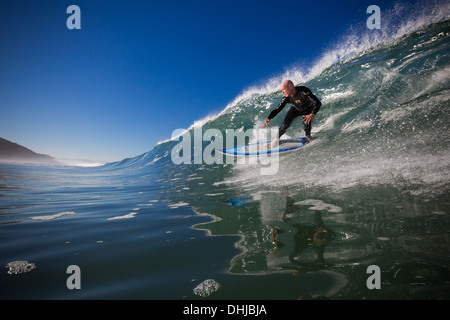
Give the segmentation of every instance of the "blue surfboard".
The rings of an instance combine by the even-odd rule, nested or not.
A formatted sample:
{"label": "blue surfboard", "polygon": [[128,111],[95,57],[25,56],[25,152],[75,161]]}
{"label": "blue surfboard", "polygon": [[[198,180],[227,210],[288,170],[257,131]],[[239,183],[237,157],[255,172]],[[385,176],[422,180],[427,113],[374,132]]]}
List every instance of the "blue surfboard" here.
{"label": "blue surfboard", "polygon": [[217,149],[217,151],[227,155],[248,156],[278,153],[282,153],[296,150],[304,146],[309,142],[307,138],[303,137],[304,138],[284,139],[280,140],[278,146],[269,149],[268,145],[271,141],[262,142],[239,146],[231,148]]}

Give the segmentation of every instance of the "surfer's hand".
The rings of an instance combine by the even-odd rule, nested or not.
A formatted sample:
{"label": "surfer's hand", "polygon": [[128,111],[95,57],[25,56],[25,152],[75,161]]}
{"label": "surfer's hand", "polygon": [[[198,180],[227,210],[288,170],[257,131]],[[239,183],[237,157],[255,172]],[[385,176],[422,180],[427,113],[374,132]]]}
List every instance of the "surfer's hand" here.
{"label": "surfer's hand", "polygon": [[270,120],[271,119],[267,118],[264,123],[262,127],[263,128],[265,128],[270,121]]}
{"label": "surfer's hand", "polygon": [[307,124],[311,123],[314,118],[315,115],[312,112],[311,114],[303,116],[303,121],[306,125]]}

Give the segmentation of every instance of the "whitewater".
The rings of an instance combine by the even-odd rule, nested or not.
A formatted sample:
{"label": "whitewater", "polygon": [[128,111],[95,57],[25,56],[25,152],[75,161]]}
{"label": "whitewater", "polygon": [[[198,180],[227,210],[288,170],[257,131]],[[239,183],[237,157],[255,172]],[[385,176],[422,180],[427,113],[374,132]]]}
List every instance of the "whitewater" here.
{"label": "whitewater", "polygon": [[[0,274],[3,299],[30,298],[69,299],[79,298],[96,299],[317,299],[448,299],[450,290],[450,214],[449,205],[450,173],[449,123],[450,89],[450,4],[434,2],[420,8],[398,5],[383,15],[383,23],[391,27],[380,30],[369,30],[363,26],[354,26],[308,68],[292,66],[274,77],[246,89],[217,114],[207,116],[141,155],[95,168],[47,168],[0,165],[0,241],[1,263],[27,260],[36,268],[22,275]],[[175,165],[170,156],[186,132],[218,130],[224,134],[227,129],[243,130],[259,128],[281,98],[280,84],[285,79],[309,87],[323,103],[322,108],[315,118],[312,133],[317,139],[298,151],[280,155],[276,175],[260,175],[262,163],[193,163],[197,150],[192,150],[192,163]],[[66,267],[77,264],[83,272],[83,289],[75,292],[65,288]],[[367,268],[374,265],[380,268],[381,289],[368,289]],[[303,137],[303,126],[299,119],[286,131],[286,137]],[[284,111],[269,124],[275,129],[282,123]],[[196,293],[206,283],[213,283],[208,292]],[[202,151],[212,142],[202,141]]]}

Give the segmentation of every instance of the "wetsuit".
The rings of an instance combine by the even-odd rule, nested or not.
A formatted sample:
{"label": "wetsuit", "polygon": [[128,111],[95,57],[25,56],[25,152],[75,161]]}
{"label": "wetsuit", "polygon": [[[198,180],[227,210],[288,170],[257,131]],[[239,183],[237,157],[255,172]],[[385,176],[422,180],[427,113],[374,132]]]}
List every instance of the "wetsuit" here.
{"label": "wetsuit", "polygon": [[[322,104],[318,98],[312,93],[310,89],[304,86],[296,86],[296,93],[291,97],[284,97],[276,108],[269,114],[268,119],[271,120],[285,107],[287,103],[291,103],[292,105],[285,117],[284,121],[279,128],[279,138],[283,135],[295,119],[300,116],[307,115],[312,113],[315,115],[319,110]],[[304,124],[304,128],[306,136],[310,136],[311,132],[312,124],[311,122],[308,124]]]}

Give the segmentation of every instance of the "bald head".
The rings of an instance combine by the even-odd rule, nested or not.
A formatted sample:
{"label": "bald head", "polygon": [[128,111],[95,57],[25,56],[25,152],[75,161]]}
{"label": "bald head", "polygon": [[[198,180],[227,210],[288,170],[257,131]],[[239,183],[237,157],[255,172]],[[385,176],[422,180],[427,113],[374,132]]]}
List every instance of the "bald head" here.
{"label": "bald head", "polygon": [[292,81],[290,80],[284,80],[282,83],[281,88],[283,95],[287,97],[289,96],[293,96],[295,93],[296,92],[295,87]]}

